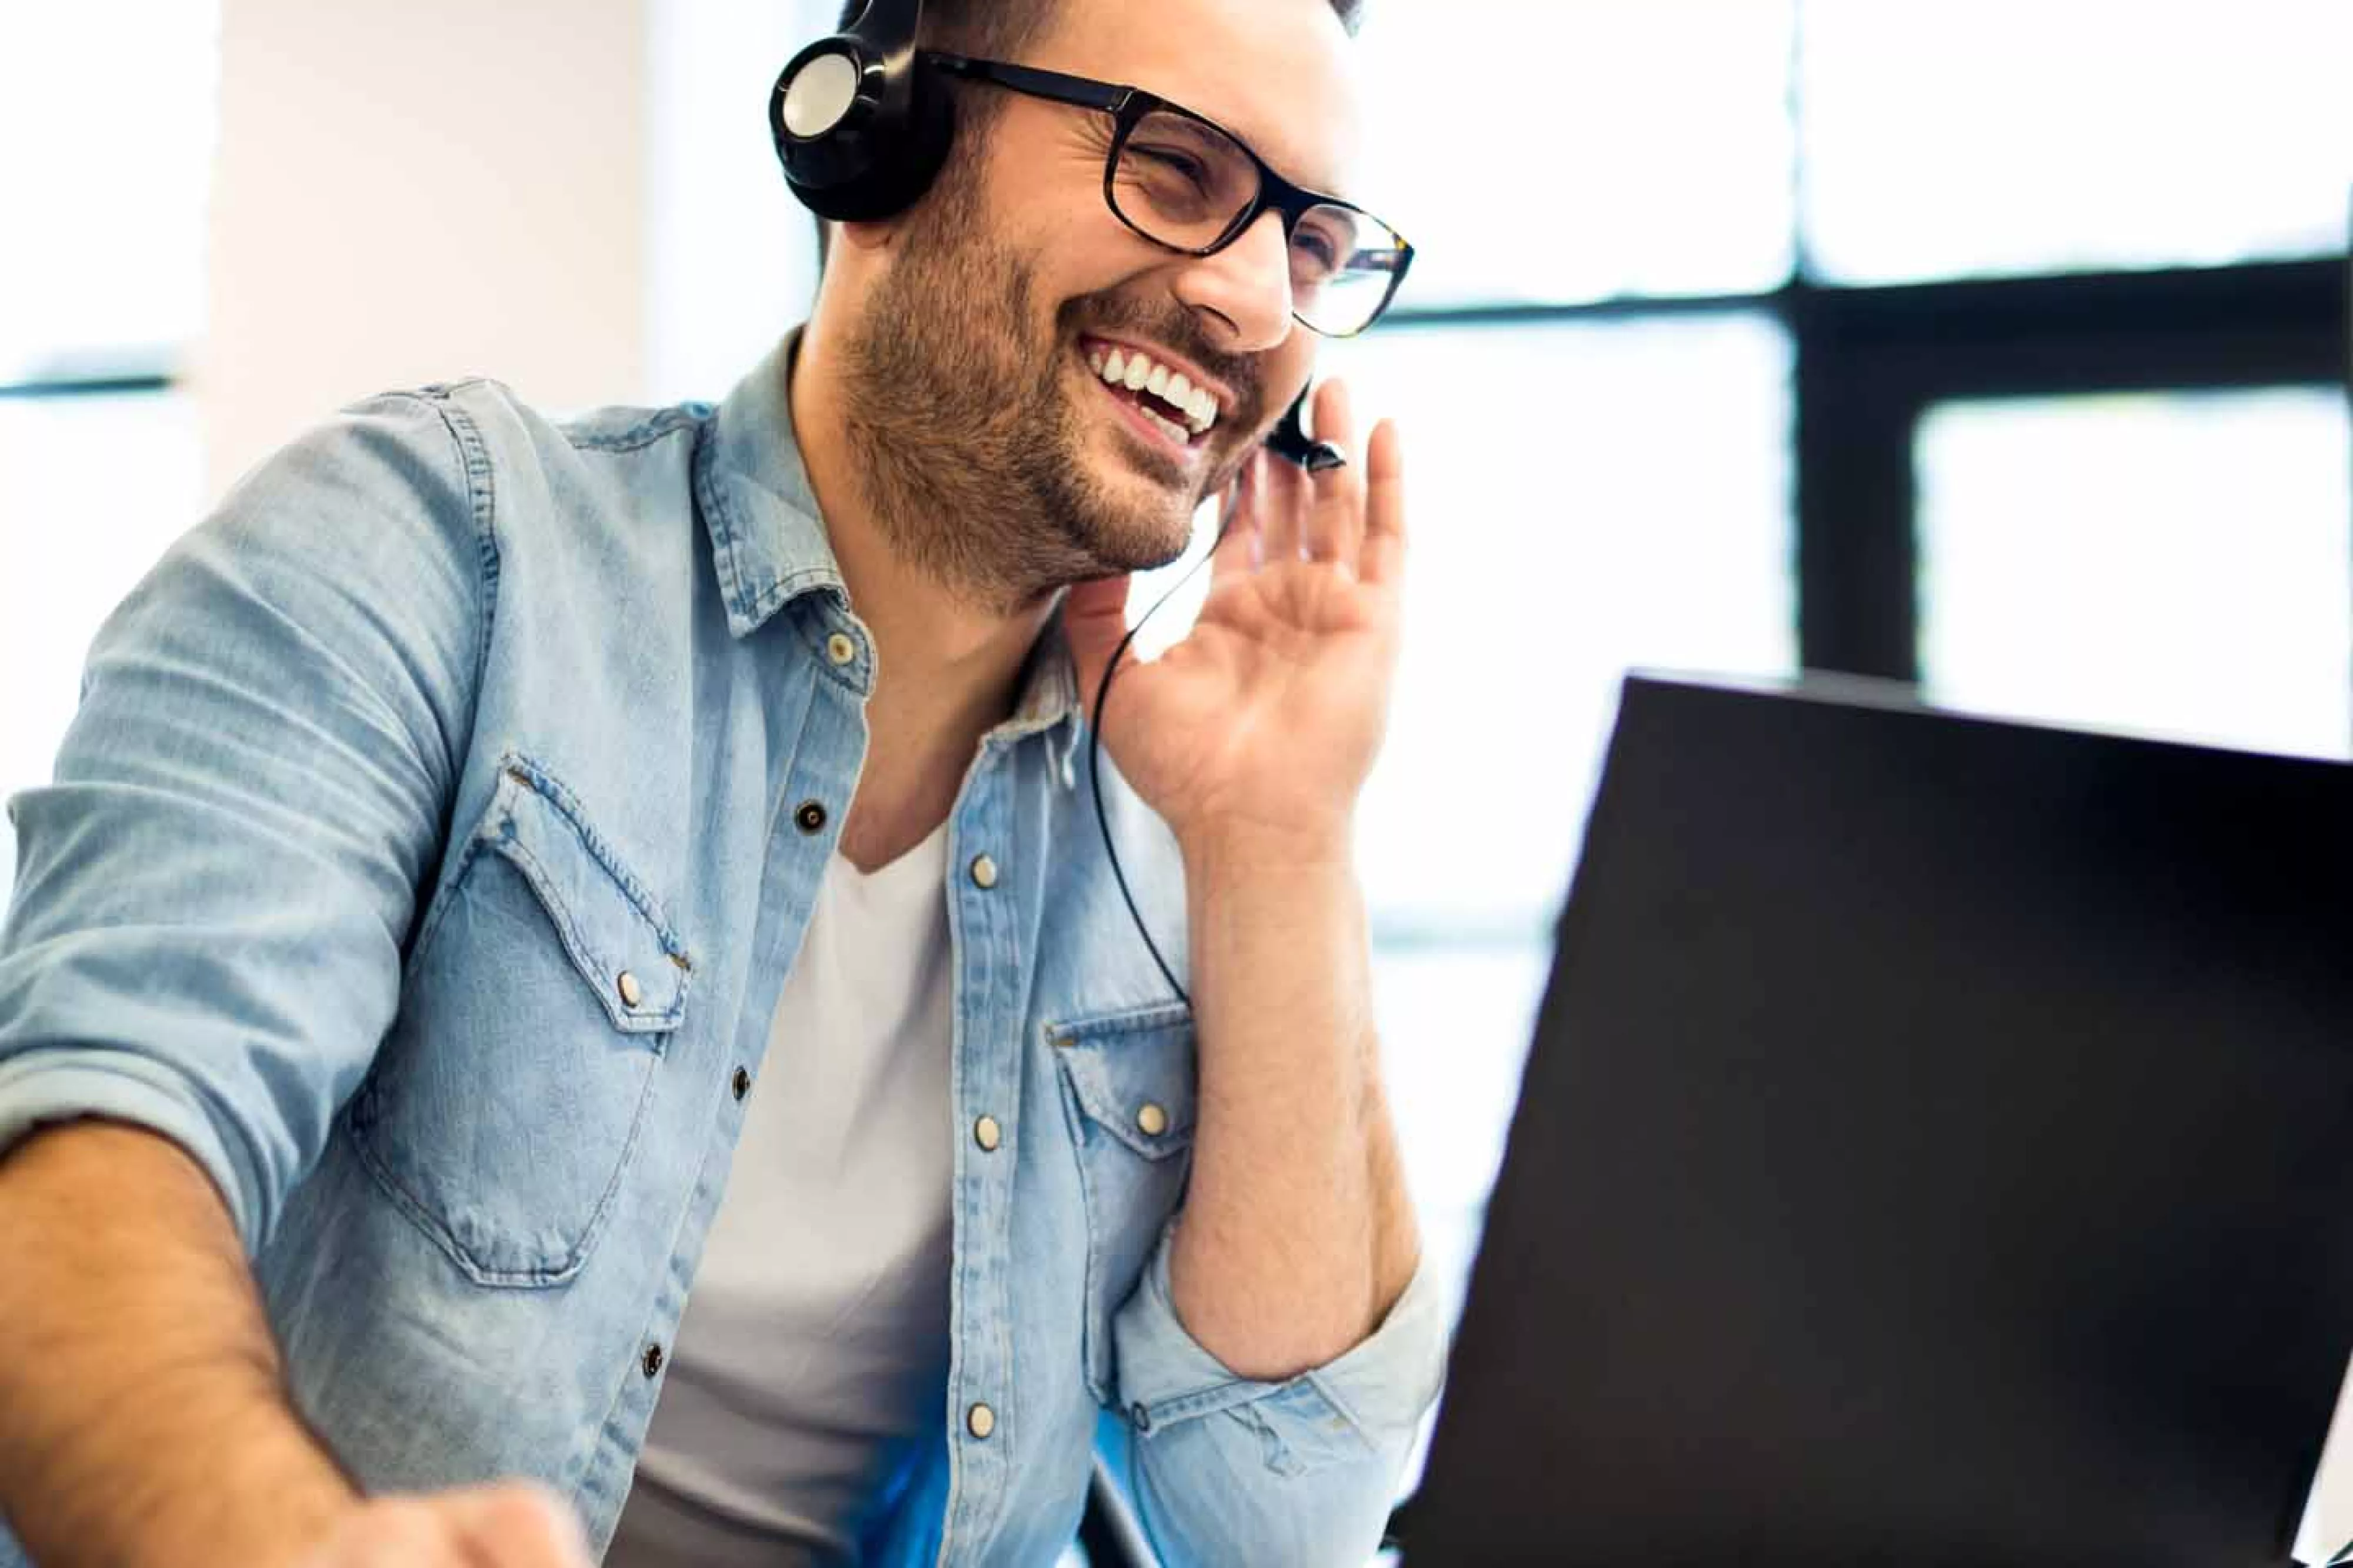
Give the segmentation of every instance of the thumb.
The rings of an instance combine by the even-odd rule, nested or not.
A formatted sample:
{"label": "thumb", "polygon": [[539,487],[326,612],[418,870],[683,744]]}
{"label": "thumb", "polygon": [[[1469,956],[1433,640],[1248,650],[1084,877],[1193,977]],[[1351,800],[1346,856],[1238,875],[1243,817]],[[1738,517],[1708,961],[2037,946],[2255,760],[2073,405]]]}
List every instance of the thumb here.
{"label": "thumb", "polygon": [[586,1568],[592,1559],[576,1517],[556,1494],[538,1483],[510,1483],[456,1490],[433,1500],[470,1553],[468,1561],[499,1568]]}
{"label": "thumb", "polygon": [[1079,680],[1082,709],[1090,712],[1108,663],[1127,633],[1126,614],[1130,578],[1123,575],[1079,584],[1070,590],[1062,608],[1066,633]]}

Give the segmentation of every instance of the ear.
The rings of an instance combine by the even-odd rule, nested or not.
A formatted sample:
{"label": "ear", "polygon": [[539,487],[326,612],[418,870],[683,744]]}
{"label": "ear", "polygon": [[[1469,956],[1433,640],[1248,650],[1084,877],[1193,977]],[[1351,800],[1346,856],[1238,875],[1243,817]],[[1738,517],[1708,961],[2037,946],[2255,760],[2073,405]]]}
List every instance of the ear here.
{"label": "ear", "polygon": [[893,242],[901,226],[896,218],[881,220],[838,222],[829,225],[833,247],[871,255],[887,250]]}

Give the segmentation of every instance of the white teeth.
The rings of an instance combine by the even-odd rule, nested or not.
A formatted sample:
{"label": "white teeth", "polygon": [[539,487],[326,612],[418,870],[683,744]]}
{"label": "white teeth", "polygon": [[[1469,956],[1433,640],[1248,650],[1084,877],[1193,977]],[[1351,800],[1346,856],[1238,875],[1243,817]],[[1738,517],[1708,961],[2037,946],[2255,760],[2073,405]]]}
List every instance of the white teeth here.
{"label": "white teeth", "polygon": [[1140,410],[1180,442],[1187,444],[1216,425],[1219,411],[1216,396],[1206,388],[1194,386],[1187,376],[1156,363],[1140,351],[1096,348],[1090,352],[1089,362],[1094,373],[1108,385],[1149,393],[1182,411],[1181,423],[1148,408]]}

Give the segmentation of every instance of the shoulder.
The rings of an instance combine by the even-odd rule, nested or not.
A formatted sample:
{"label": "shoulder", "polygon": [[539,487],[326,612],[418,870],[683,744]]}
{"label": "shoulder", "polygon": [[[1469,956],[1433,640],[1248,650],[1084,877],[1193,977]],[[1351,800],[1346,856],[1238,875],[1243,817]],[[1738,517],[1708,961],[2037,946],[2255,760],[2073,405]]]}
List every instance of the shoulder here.
{"label": "shoulder", "polygon": [[712,405],[692,402],[665,406],[614,405],[567,412],[548,411],[527,401],[506,384],[487,377],[388,392],[344,412],[346,416],[371,409],[407,406],[437,417],[464,454],[480,463],[494,477],[503,471],[557,471],[627,466],[632,458],[652,463],[684,460],[714,415]]}

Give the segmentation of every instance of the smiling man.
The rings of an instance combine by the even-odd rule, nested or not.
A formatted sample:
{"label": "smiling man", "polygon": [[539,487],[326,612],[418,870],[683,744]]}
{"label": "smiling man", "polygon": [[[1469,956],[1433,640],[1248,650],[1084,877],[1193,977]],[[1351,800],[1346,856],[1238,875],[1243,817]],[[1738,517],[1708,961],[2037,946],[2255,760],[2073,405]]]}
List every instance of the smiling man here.
{"label": "smiling man", "polygon": [[[1386,305],[1410,252],[1353,203],[1349,8],[1323,0],[965,0],[923,17],[923,88],[954,107],[954,144],[913,200],[837,225],[815,313],[717,409],[613,410],[555,426],[489,382],[417,390],[354,407],[263,467],[148,577],[100,637],[54,784],[14,802],[21,874],[0,965],[0,1305],[16,1352],[0,1365],[0,1563],[340,1568],[344,1564],[1050,1564],[1069,1542],[1100,1450],[1167,1563],[1362,1564],[1439,1376],[1445,1325],[1418,1257],[1378,1073],[1350,821],[1384,726],[1405,549],[1401,455],[1384,426],[1349,465],[1308,473],[1261,452],[1326,334],[1359,331]],[[1122,641],[1127,574],[1177,555],[1204,501],[1229,518],[1199,624],[1175,651],[1103,684]],[[1358,435],[1343,391],[1324,389],[1316,428],[1345,451]]]}

